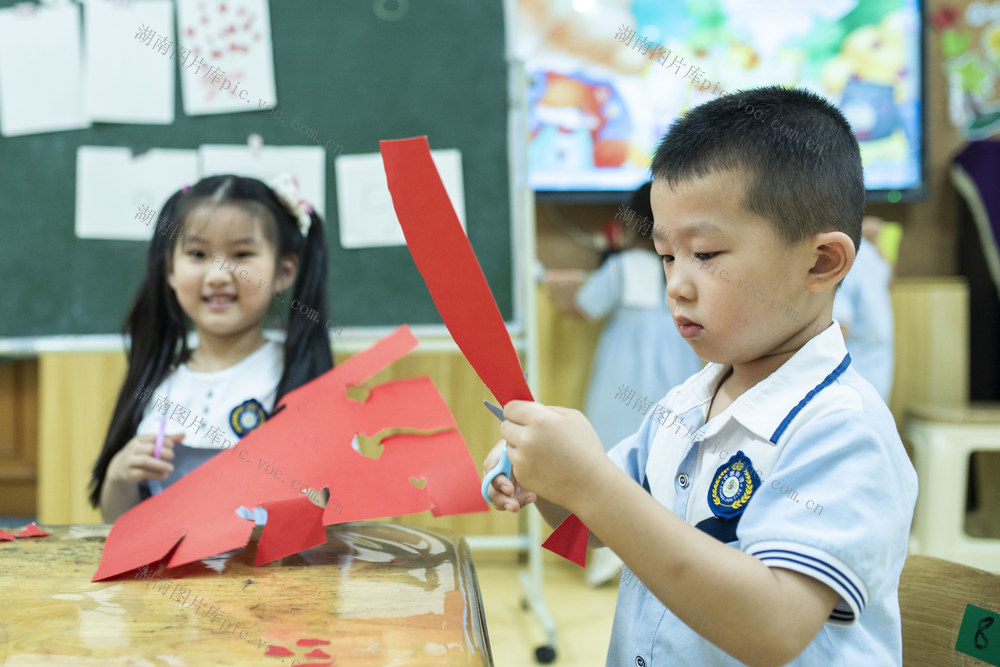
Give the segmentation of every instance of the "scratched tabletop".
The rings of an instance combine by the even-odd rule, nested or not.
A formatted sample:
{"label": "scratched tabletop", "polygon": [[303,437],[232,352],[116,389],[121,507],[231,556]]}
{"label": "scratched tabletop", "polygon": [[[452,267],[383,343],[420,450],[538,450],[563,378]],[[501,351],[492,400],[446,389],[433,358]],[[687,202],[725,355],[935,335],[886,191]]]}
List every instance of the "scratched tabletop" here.
{"label": "scratched tabletop", "polygon": [[260,527],[245,548],[170,569],[148,566],[113,579],[92,583],[110,525],[41,526],[52,535],[0,542],[0,665],[152,665],[334,665],[338,666],[491,665],[492,660],[475,570],[465,542],[460,537],[392,523],[356,522],[327,527],[327,543],[257,568],[253,564]]}

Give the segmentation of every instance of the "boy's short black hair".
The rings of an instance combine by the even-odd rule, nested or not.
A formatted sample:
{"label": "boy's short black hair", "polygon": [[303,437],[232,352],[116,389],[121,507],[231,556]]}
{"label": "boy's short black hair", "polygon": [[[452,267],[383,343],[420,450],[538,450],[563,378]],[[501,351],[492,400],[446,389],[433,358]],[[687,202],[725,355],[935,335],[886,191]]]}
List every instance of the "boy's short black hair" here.
{"label": "boy's short black hair", "polygon": [[844,231],[858,247],[865,204],[865,194],[860,150],[849,124],[839,110],[824,98],[806,90],[772,86],[727,94],[692,109],[672,125],[656,149],[651,167],[654,179],[663,179],[669,186],[725,170],[742,171],[746,179],[743,205],[747,210],[770,221],[781,238],[791,245],[823,231]]}
{"label": "boy's short black hair", "polygon": [[637,188],[632,194],[629,201],[629,208],[637,214],[647,220],[652,221],[653,217],[650,200],[650,196],[652,181],[648,181]]}

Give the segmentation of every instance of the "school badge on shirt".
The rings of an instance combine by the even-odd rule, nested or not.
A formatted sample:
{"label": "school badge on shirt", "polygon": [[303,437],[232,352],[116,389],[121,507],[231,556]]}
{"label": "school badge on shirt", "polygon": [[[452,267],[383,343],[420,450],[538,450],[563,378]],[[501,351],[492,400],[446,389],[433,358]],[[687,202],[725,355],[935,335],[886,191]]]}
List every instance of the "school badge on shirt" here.
{"label": "school badge on shirt", "polygon": [[255,429],[259,426],[267,419],[267,415],[261,403],[255,399],[250,399],[235,407],[231,412],[229,420],[232,429],[237,436],[242,437]]}
{"label": "school badge on shirt", "polygon": [[724,464],[718,468],[708,492],[708,502],[713,512],[717,517],[728,519],[736,517],[742,514],[753,494],[760,485],[760,480],[750,460],[742,451],[739,451]]}

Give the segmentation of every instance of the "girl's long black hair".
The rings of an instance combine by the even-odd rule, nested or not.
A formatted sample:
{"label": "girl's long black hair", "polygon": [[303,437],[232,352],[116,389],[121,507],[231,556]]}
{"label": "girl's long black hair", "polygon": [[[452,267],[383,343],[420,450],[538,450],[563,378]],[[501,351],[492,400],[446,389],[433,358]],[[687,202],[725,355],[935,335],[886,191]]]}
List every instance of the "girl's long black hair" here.
{"label": "girl's long black hair", "polygon": [[124,333],[130,337],[127,375],[118,397],[105,442],[92,472],[90,502],[97,508],[110,461],[135,434],[143,415],[145,399],[161,382],[173,366],[186,360],[191,351],[187,343],[187,325],[184,313],[167,281],[168,265],[174,248],[183,236],[185,219],[192,210],[203,204],[242,206],[253,216],[265,219],[265,235],[275,248],[278,259],[289,254],[299,255],[299,267],[292,298],[316,311],[317,320],[297,315],[289,316],[284,351],[284,368],[277,388],[275,407],[286,393],[315,378],[333,367],[331,347],[326,324],[329,320],[326,294],[327,252],[322,219],[313,210],[308,236],[303,236],[296,219],[271,188],[256,179],[230,175],[206,177],[193,186],[175,192],[162,207],[148,251],[146,272],[124,327]]}

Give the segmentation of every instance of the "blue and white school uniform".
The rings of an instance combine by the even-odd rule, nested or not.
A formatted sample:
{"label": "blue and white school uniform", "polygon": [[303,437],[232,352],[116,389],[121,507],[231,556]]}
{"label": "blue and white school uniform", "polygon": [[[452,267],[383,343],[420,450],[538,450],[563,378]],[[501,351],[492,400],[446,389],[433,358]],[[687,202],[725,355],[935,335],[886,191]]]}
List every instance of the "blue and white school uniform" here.
{"label": "blue and white school uniform", "polygon": [[[775,372],[742,395],[706,425],[705,418],[717,386],[729,367],[712,363],[660,401],[667,410],[647,417],[639,431],[609,452],[613,461],[675,514],[710,535],[761,560],[766,566],[790,569],[820,580],[841,596],[828,622],[792,665],[901,665],[901,632],[897,593],[917,490],[917,478],[883,399],[853,368],[837,322],[811,340]],[[622,575],[607,665],[737,665],[742,664],[691,630],[646,589],[627,568]],[[743,619],[731,618],[731,626],[738,626]]]}
{"label": "blue and white school uniform", "polygon": [[[586,282],[577,293],[576,302],[581,311],[592,320],[611,314],[602,332],[594,358],[584,411],[607,450],[636,431],[643,416],[631,404],[644,397],[651,403],[701,368],[701,362],[677,331],[666,302],[666,286],[661,259],[653,252],[642,249],[632,249],[611,256]],[[629,402],[621,401],[616,394],[623,392],[634,392]]]}
{"label": "blue and white school uniform", "polygon": [[891,268],[869,241],[862,240],[854,264],[837,293],[834,300],[833,317],[848,328],[846,346],[852,357],[852,364],[863,377],[873,384],[884,400],[888,403],[892,386],[894,363],[894,321],[889,289],[891,277]]}
{"label": "blue and white school uniform", "polygon": [[193,371],[184,363],[172,370],[149,397],[136,434],[158,433],[162,417],[167,417],[166,433],[185,432],[183,443],[174,448],[174,470],[166,480],[150,480],[140,487],[142,497],[158,493],[222,450],[227,449],[264,422],[273,409],[278,385],[283,371],[284,357],[282,344],[269,340],[262,347],[229,368],[210,372]]}

